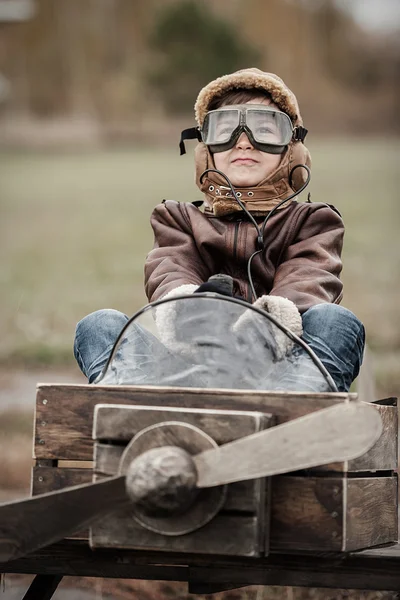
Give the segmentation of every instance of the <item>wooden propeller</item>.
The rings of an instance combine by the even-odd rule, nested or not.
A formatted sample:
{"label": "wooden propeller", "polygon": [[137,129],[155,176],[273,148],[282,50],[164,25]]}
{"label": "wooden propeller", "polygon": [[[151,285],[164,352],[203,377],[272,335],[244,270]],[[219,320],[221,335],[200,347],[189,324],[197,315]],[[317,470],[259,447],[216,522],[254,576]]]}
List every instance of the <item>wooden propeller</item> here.
{"label": "wooden propeller", "polygon": [[68,488],[5,504],[0,505],[0,563],[12,560],[55,542],[89,525],[99,518],[126,505],[148,509],[148,515],[177,516],[184,514],[190,504],[196,503],[196,498],[202,488],[211,488],[239,481],[296,471],[334,462],[350,460],[361,456],[375,444],[382,432],[382,423],[379,415],[373,407],[357,401],[353,401],[327,408],[224,445],[206,450],[192,456],[181,448],[168,446],[150,449],[132,460],[125,474],[93,483]]}

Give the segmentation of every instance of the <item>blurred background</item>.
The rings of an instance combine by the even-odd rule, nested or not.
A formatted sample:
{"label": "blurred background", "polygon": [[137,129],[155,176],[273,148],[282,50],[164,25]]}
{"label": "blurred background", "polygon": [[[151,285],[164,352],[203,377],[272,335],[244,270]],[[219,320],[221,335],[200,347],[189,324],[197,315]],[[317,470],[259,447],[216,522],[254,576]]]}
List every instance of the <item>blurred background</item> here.
{"label": "blurred background", "polygon": [[[149,220],[153,207],[165,198],[191,202],[201,197],[194,183],[193,143],[187,143],[188,154],[180,158],[178,147],[180,129],[194,125],[193,104],[199,89],[214,77],[251,65],[279,74],[296,93],[308,132],[307,143],[313,156],[311,199],[336,205],[346,224],[343,277],[345,294],[343,304],[364,320],[377,397],[400,395],[400,257],[398,172],[400,168],[400,4],[398,0],[0,0],[0,448],[2,460],[0,475],[0,501],[29,493],[32,417],[36,381],[83,382],[71,352],[76,322],[89,312],[110,306],[131,315],[146,302],[143,290],[143,263],[153,241]],[[125,583],[110,591],[103,581],[78,584],[107,598],[119,597],[155,598],[154,585]],[[233,591],[219,598],[340,598],[335,591],[309,596],[308,590],[258,588],[237,596]],[[157,587],[158,598],[187,598],[183,586]],[[8,585],[3,599],[12,600],[18,577]],[[391,597],[355,593],[354,598]]]}

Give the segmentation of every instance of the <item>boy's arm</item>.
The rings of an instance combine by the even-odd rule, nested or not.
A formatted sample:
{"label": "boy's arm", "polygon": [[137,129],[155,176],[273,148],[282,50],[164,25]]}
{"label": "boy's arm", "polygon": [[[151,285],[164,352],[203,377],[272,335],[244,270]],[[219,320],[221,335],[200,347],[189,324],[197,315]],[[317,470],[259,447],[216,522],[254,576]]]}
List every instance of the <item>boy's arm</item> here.
{"label": "boy's arm", "polygon": [[212,272],[202,259],[199,253],[193,236],[189,218],[185,211],[186,206],[170,201],[159,205],[153,211],[150,222],[154,232],[154,246],[146,258],[145,267],[145,289],[149,302],[159,299],[182,285],[182,293],[191,293],[200,285],[208,279]]}
{"label": "boy's arm", "polygon": [[299,228],[294,241],[286,250],[282,261],[275,273],[273,288],[269,294],[287,298],[294,302],[301,313],[316,304],[325,302],[334,303],[341,303],[343,285],[339,278],[342,267],[341,255],[344,231],[344,224],[339,214],[329,206],[321,204],[310,212]]}

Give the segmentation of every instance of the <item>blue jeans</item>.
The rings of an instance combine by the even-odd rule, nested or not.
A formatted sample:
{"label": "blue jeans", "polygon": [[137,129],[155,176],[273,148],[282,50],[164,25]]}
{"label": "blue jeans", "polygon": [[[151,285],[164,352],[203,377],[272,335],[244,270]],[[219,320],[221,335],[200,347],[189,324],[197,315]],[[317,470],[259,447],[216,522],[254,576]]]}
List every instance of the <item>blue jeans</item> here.
{"label": "blue jeans", "polygon": [[[362,362],[365,340],[365,334],[363,325],[351,311],[338,305],[324,303],[313,306],[303,314],[303,339],[317,355],[332,377],[339,391],[348,391],[352,382],[357,376]],[[110,309],[103,309],[90,314],[84,318],[77,324],[74,345],[74,355],[82,372],[88,377],[89,383],[93,382],[102,370],[106,363],[118,335],[128,320],[127,316],[118,311]],[[136,342],[141,348],[140,356],[145,358],[146,352],[154,343],[154,338],[142,328],[137,326],[137,338]]]}

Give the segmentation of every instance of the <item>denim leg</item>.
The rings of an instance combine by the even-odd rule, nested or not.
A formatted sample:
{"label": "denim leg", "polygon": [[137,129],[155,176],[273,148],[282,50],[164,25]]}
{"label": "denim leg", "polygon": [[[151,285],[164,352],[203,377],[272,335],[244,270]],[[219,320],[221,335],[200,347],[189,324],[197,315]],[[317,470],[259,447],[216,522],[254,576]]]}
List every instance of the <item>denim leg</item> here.
{"label": "denim leg", "polygon": [[82,372],[88,377],[89,383],[93,382],[105,365],[115,342],[120,332],[128,320],[128,317],[119,311],[111,309],[103,309],[94,312],[88,315],[78,322],[76,328],[74,344],[74,355]]}
{"label": "denim leg", "polygon": [[339,391],[348,391],[352,382],[357,376],[362,362],[365,340],[365,333],[364,326],[350,310],[334,304],[325,303],[313,306],[302,315],[303,329],[303,339],[312,349],[330,373]]}

